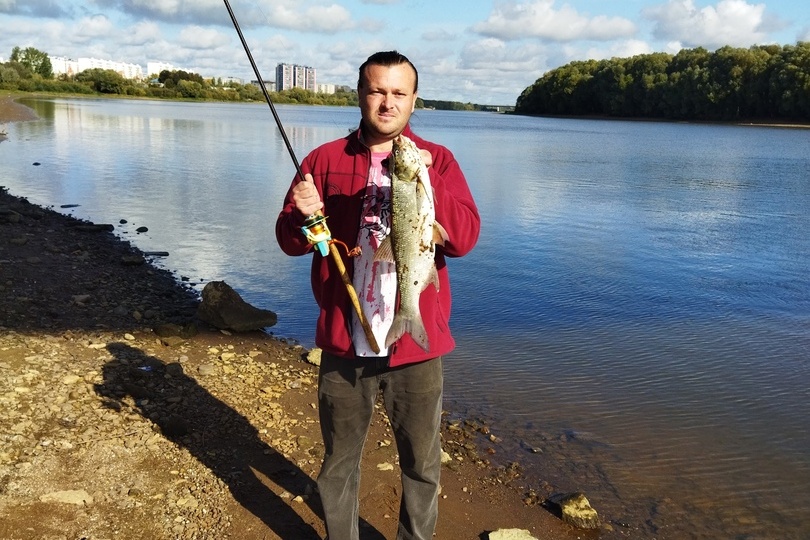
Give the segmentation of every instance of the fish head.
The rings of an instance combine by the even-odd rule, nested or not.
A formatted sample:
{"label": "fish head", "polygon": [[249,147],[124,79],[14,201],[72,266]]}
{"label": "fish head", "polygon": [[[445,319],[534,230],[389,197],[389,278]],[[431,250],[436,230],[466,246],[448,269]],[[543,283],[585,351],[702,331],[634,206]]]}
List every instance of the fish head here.
{"label": "fish head", "polygon": [[400,135],[393,140],[392,155],[394,173],[398,179],[408,181],[417,181],[420,171],[423,166],[423,162],[421,154],[413,141],[402,135]]}

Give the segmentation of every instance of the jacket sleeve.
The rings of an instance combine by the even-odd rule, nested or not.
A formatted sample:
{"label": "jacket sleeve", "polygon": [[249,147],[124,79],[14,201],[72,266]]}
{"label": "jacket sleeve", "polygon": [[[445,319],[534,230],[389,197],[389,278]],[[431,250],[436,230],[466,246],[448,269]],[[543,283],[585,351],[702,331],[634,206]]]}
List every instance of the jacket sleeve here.
{"label": "jacket sleeve", "polygon": [[[300,181],[297,174],[296,174],[288,190],[283,203],[283,207],[277,219],[275,231],[278,244],[284,253],[288,255],[295,256],[304,255],[311,251],[311,247],[308,242],[301,229],[305,219],[296,208],[292,200],[292,188]],[[309,167],[309,156],[301,165],[302,170],[305,174],[310,172]]]}
{"label": "jacket sleeve", "polygon": [[443,227],[447,233],[448,238],[442,250],[447,256],[456,257],[463,256],[473,249],[478,239],[480,231],[480,216],[465,177],[458,163],[448,149],[440,147],[434,153],[434,165],[428,169],[435,196],[436,221]]}

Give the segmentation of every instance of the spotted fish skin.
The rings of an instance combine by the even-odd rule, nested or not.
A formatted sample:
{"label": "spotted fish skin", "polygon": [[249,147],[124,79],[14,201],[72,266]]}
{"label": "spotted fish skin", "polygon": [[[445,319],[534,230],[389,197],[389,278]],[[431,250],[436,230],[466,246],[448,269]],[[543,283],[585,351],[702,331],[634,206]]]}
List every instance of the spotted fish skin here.
{"label": "spotted fish skin", "polygon": [[396,278],[399,303],[392,324],[385,341],[386,349],[407,333],[424,351],[429,352],[429,342],[419,307],[419,299],[422,291],[431,283],[439,290],[439,281],[435,263],[436,235],[435,211],[433,193],[427,168],[415,143],[405,136],[399,135],[393,142],[392,158],[388,161],[391,178],[391,232],[378,249],[374,259],[393,261],[396,269]]}

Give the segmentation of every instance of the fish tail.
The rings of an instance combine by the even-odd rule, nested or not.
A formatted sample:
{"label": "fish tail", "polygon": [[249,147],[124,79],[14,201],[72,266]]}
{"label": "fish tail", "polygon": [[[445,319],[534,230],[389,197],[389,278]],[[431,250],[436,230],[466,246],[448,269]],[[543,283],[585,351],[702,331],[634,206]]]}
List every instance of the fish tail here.
{"label": "fish tail", "polygon": [[386,348],[390,347],[407,332],[411,337],[421,348],[427,352],[429,351],[429,343],[427,333],[420,315],[412,316],[406,316],[400,312],[395,317],[386,337],[385,344]]}

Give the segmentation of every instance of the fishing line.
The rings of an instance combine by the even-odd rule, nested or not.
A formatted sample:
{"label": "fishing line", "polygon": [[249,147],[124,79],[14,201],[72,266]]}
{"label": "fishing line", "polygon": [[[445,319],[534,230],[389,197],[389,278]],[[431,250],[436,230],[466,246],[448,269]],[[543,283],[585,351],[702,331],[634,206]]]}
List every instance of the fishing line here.
{"label": "fishing line", "polygon": [[[346,289],[371,348],[376,354],[381,350],[372,331],[368,320],[364,313],[355,289],[328,228],[325,223],[326,217],[320,210],[306,218],[302,231],[310,244],[316,247],[322,256],[331,255]],[[260,87],[280,132],[301,181],[307,181],[302,171],[268,91],[228,0],[223,0],[258,81]]]}
{"label": "fishing line", "polygon": [[286,133],[280,118],[270,97],[269,93],[248,45],[244,37],[236,17],[232,9],[228,0],[223,0],[235,28],[254,72],[256,76],[260,87],[274,118],[286,147],[295,167],[297,173],[303,182],[305,177],[302,171],[298,160]]}

